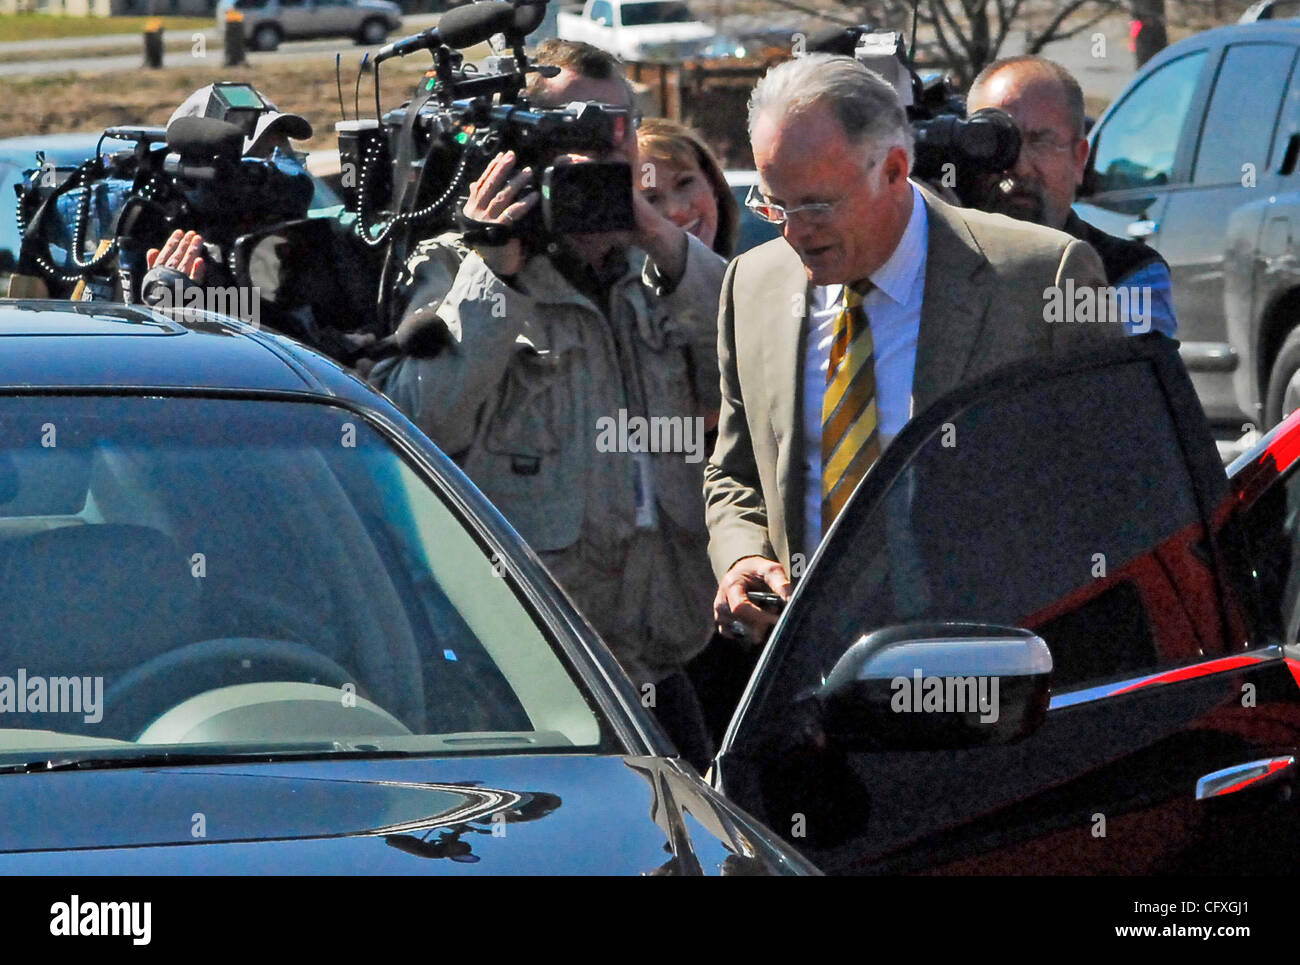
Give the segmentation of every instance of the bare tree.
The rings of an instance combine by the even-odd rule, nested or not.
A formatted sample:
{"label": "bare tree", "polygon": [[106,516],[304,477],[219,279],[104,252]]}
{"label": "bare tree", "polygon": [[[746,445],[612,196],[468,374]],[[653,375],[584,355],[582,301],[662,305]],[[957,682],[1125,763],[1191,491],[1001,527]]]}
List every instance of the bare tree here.
{"label": "bare tree", "polygon": [[1116,12],[1129,10],[1129,2],[1164,5],[1164,0],[918,0],[913,24],[913,0],[866,0],[857,3],[829,4],[815,0],[772,0],[775,6],[811,13],[815,3],[818,15],[833,23],[864,23],[903,31],[910,39],[917,26],[922,37],[917,49],[950,67],[955,83],[963,87],[985,66],[998,58],[1012,30],[1024,35],[1026,53],[1040,53],[1048,44],[1080,34]]}

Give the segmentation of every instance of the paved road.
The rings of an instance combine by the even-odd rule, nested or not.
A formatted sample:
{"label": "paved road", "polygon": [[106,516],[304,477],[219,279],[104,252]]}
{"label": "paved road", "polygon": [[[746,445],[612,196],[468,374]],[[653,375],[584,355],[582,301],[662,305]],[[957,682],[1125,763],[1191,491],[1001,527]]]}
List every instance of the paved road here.
{"label": "paved road", "polygon": [[[30,52],[40,56],[53,48],[67,51],[57,59],[46,58],[0,64],[0,76],[26,76],[95,71],[109,72],[142,69],[142,39],[139,35],[129,34],[6,43],[0,44],[0,54]],[[349,55],[361,51],[347,37],[283,43],[274,53],[249,52],[247,56],[251,64],[278,59],[304,58],[339,52]],[[190,41],[180,49],[168,51],[164,56],[164,66],[192,65],[194,61],[191,52],[193,31],[173,31],[164,35],[166,40],[174,42],[180,37]],[[202,30],[206,44],[206,61],[220,67],[222,61],[222,49],[218,29]],[[417,33],[436,23],[439,16],[426,14],[403,17],[403,30],[407,33]],[[111,47],[119,47],[131,53],[104,55],[102,50]],[[101,52],[89,55],[85,52],[96,48]]]}

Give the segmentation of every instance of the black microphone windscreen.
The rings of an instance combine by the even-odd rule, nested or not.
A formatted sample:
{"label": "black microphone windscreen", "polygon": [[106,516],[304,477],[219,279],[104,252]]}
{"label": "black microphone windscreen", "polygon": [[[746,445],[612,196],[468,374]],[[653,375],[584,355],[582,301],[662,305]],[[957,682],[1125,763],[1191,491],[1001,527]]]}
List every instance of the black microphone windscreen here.
{"label": "black microphone windscreen", "polygon": [[524,0],[515,9],[513,32],[521,37],[530,34],[540,26],[545,17],[547,5],[546,0]]}
{"label": "black microphone windscreen", "polygon": [[486,41],[495,34],[513,29],[515,21],[515,8],[502,0],[490,0],[490,2],[474,3],[454,8],[442,16],[437,25],[438,34],[443,44],[456,49],[467,48]]}
{"label": "black microphone windscreen", "polygon": [[181,117],[172,122],[167,129],[166,143],[169,148],[185,156],[213,159],[223,158],[233,160],[239,158],[243,151],[244,134],[241,128],[229,122],[209,117]]}
{"label": "black microphone windscreen", "polygon": [[810,52],[825,53],[849,56],[854,56],[858,35],[854,30],[842,27],[831,27],[819,31],[809,36],[807,48]]}

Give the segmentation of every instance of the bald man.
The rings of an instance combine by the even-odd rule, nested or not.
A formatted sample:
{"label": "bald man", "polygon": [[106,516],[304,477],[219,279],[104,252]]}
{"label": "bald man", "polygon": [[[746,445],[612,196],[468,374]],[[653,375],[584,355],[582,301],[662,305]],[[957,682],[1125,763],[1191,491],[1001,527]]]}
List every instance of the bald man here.
{"label": "bald man", "polygon": [[1078,217],[1071,207],[1088,162],[1089,146],[1085,137],[1084,97],[1076,79],[1062,66],[1040,56],[1022,56],[997,60],[976,76],[967,98],[968,112],[991,107],[1006,111],[1016,123],[1023,142],[1017,163],[1009,170],[986,177],[976,207],[1057,229],[1089,243],[1100,254],[1109,286],[1128,289],[1126,330],[1130,335],[1155,330],[1175,338],[1177,330],[1168,265],[1154,249],[1143,243],[1106,234]]}

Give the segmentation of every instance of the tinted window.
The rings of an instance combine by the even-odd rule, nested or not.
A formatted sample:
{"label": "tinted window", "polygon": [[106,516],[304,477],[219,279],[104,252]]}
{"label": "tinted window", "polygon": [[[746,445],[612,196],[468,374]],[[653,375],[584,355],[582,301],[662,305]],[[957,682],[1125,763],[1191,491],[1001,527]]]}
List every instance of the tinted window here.
{"label": "tinted window", "polygon": [[1103,191],[1164,185],[1171,181],[1179,142],[1206,55],[1201,51],[1171,62],[1147,77],[1125,99],[1099,132],[1094,157],[1097,190]]}
{"label": "tinted window", "polygon": [[[99,679],[106,698],[100,721],[75,713],[15,713],[0,700],[0,750],[46,746],[53,730],[66,747],[78,747],[78,736],[111,738],[110,753],[129,750],[146,725],[149,743],[218,743],[236,751],[250,743],[428,752],[570,747],[601,742],[599,720],[545,632],[471,532],[385,440],[352,412],[319,405],[203,399],[0,399],[0,677],[23,667],[29,677]],[[113,687],[128,687],[129,699],[112,702]],[[215,701],[229,705],[209,720]]]}
{"label": "tinted window", "polygon": [[779,685],[782,700],[821,681],[852,642],[874,629],[918,621],[956,620],[1030,628],[1046,639],[1054,657],[1053,690],[1069,690],[1099,678],[1133,675],[1223,649],[1216,585],[1191,484],[1162,392],[1146,362],[1130,362],[1108,369],[1103,383],[1095,371],[1054,377],[1027,390],[1006,390],[971,405],[926,440],[879,501],[850,513],[812,573],[799,609],[805,622],[786,628],[793,645]]}
{"label": "tinted window", "polygon": [[1290,74],[1296,48],[1278,44],[1242,44],[1229,47],[1218,75],[1202,129],[1192,182],[1199,185],[1242,184],[1249,164],[1258,176],[1265,171],[1269,163],[1268,152],[1281,102]]}

